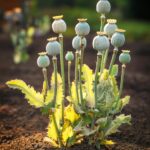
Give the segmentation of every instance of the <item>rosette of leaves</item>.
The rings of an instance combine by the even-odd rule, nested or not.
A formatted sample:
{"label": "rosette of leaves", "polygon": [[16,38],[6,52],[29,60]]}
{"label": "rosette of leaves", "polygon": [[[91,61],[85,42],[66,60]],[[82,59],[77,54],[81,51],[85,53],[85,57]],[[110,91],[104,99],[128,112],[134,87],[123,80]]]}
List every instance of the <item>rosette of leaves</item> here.
{"label": "rosette of leaves", "polygon": [[94,144],[98,147],[100,147],[100,145],[110,145],[114,144],[114,142],[110,140],[106,140],[108,136],[115,133],[119,131],[119,127],[123,124],[128,123],[126,124],[130,124],[131,116],[122,114],[118,115],[118,114],[123,108],[125,106],[129,103],[130,97],[128,96],[122,99],[118,99],[119,93],[118,87],[116,79],[116,75],[118,74],[118,65],[114,65],[111,74],[109,74],[108,70],[104,70],[102,74],[99,73],[99,80],[97,88],[98,98],[98,103],[96,107],[95,105],[94,92],[94,76],[93,72],[87,65],[83,65],[82,70],[82,74],[84,102],[84,108],[82,108],[80,103],[77,102],[76,90],[74,82],[72,84],[71,91],[72,95],[67,97],[68,100],[74,104],[75,109],[80,116],[81,116],[80,121],[77,125],[74,130],[79,133],[81,133],[84,137],[88,137],[89,141],[90,144]]}
{"label": "rosette of leaves", "polygon": [[[64,114],[64,123],[62,127],[62,105],[61,105],[64,98],[62,84],[62,80],[60,74],[57,74],[57,80],[58,78],[57,87],[57,93],[55,106],[53,106],[54,84],[54,74],[53,72],[51,79],[51,87],[48,91],[47,89],[45,80],[43,83],[43,88],[41,92],[37,92],[32,86],[26,84],[24,81],[20,80],[12,80],[7,82],[6,84],[11,88],[20,90],[25,96],[25,97],[30,105],[35,107],[36,108],[40,108],[43,113],[49,115],[50,120],[48,126],[47,130],[48,128],[47,136],[44,140],[48,142],[54,147],[68,147],[81,142],[83,139],[81,134],[74,131],[74,128],[77,124],[79,120],[80,116],[80,115],[76,113],[72,104],[69,104],[69,105],[65,107]],[[56,121],[52,116],[52,114],[56,116]],[[55,124],[55,122],[57,125],[57,130]]]}

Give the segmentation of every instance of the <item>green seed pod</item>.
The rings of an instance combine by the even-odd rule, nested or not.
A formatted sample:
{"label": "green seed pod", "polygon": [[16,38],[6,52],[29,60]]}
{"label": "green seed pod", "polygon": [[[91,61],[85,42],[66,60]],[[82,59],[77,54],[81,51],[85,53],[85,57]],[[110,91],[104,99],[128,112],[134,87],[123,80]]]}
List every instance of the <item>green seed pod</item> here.
{"label": "green seed pod", "polygon": [[112,37],[112,36],[115,32],[117,28],[118,28],[116,24],[117,20],[115,19],[109,19],[108,18],[107,23],[104,27],[104,32],[106,32],[108,36],[108,37]]}
{"label": "green seed pod", "polygon": [[127,64],[131,62],[131,60],[130,51],[126,50],[123,50],[119,57],[119,61],[123,64]]}
{"label": "green seed pod", "polygon": [[96,6],[96,11],[99,13],[104,14],[108,14],[109,13],[111,9],[111,5],[109,1],[107,0],[99,0],[99,1]]}
{"label": "green seed pod", "polygon": [[57,40],[56,42],[57,38],[53,37],[55,38],[51,38],[47,40],[49,41],[48,44],[46,46],[46,51],[48,55],[55,56],[59,54],[60,54],[61,46],[59,42]]}
{"label": "green seed pod", "polygon": [[67,29],[67,26],[65,22],[62,18],[63,18],[63,15],[59,16],[54,16],[53,19],[55,19],[52,24],[52,28],[54,32],[60,34],[60,33],[64,33]]}
{"label": "green seed pod", "polygon": [[46,54],[48,53],[44,52],[40,52],[42,53],[39,53],[39,58],[38,56],[37,63],[38,67],[43,68],[45,68],[49,66],[50,64],[50,60],[48,56]]}
{"label": "green seed pod", "polygon": [[113,46],[118,48],[124,45],[125,41],[125,37],[124,34],[125,30],[120,29],[116,29],[116,31],[113,35],[111,39],[111,43]]}
{"label": "green seed pod", "polygon": [[[77,35],[77,36],[74,37],[72,41],[72,47],[76,50],[80,50],[81,48],[81,37]],[[84,49],[87,45],[87,43],[86,38],[83,38],[82,41],[83,47]]]}
{"label": "green seed pod", "polygon": [[106,33],[104,32],[97,32],[98,35],[95,37],[94,36],[93,43],[92,44],[94,49],[98,51],[102,52],[108,49],[110,45],[109,39],[106,37]]}
{"label": "green seed pod", "polygon": [[72,51],[68,51],[66,54],[65,59],[68,61],[73,61],[74,59],[74,53],[73,55]]}
{"label": "green seed pod", "polygon": [[79,23],[75,26],[75,30],[76,34],[80,36],[84,36],[88,35],[90,31],[90,27],[88,23],[87,22],[86,23],[87,19],[78,19]]}

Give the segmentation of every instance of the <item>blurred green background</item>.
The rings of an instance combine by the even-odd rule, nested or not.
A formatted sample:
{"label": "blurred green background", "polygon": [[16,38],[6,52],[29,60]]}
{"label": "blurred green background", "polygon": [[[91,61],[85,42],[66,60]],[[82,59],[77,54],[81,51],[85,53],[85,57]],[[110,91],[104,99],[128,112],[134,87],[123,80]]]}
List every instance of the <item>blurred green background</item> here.
{"label": "blurred green background", "polygon": [[[42,13],[46,14],[50,16],[50,18],[55,15],[59,15],[63,14],[68,26],[68,32],[66,32],[66,36],[73,36],[74,34],[74,27],[77,22],[77,18],[79,18],[83,17],[88,19],[88,23],[90,24],[93,34],[94,33],[98,30],[100,25],[99,20],[100,15],[98,14],[97,13],[95,7],[98,0],[27,0],[31,2],[32,2],[32,10],[31,10],[33,17],[35,14],[35,16],[42,12]],[[126,36],[127,35],[129,41],[136,41],[138,40],[148,42],[150,39],[150,20],[149,5],[146,1],[136,0],[109,0],[112,5],[112,10],[110,14],[108,14],[107,18],[113,18],[118,20],[118,24],[119,28],[123,28],[127,30]],[[5,1],[10,1],[9,5],[15,1],[17,1],[17,0],[7,0]],[[19,3],[22,0],[18,0]]]}
{"label": "blurred green background", "polygon": [[[149,6],[147,2],[146,1],[136,0],[109,0],[112,5],[112,12],[106,17],[110,18],[114,18],[119,20],[118,21],[119,28],[123,28],[127,29],[127,33],[126,34],[128,38],[129,41],[134,41],[140,40],[148,42],[150,39],[150,19]],[[99,28],[99,14],[96,13],[95,6],[98,0],[38,0],[37,2],[39,7],[42,9],[42,8],[50,14],[50,16],[56,15],[63,14],[68,25],[68,32],[66,33],[68,36],[74,34],[74,30],[73,28],[76,23],[76,19],[81,17],[88,18],[88,21],[91,26],[93,32],[97,31]]]}

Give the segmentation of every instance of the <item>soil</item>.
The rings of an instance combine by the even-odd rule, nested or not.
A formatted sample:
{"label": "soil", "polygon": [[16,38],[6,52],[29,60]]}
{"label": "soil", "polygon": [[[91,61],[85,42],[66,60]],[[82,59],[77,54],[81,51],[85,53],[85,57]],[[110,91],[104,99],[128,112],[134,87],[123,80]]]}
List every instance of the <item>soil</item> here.
{"label": "soil", "polygon": [[[40,38],[36,39],[33,45],[29,48],[30,50],[29,52],[31,56],[30,60],[25,64],[15,65],[12,60],[13,48],[7,36],[0,35],[0,75],[0,150],[52,150],[49,144],[43,142],[43,139],[46,135],[46,129],[48,122],[48,117],[41,115],[40,110],[36,110],[27,103],[23,95],[19,91],[10,89],[5,85],[5,81],[12,79],[22,79],[29,84],[34,86],[37,90],[41,90],[42,81],[43,79],[41,71],[36,64],[37,53],[45,47],[46,41],[47,36]],[[126,79],[125,86],[124,95],[128,94],[131,95],[131,101],[129,105],[125,109],[124,107],[123,113],[132,115],[132,126],[123,126],[120,128],[120,132],[110,137],[113,140],[118,143],[114,147],[105,148],[103,149],[116,150],[150,150],[150,62],[149,64],[150,56],[150,52],[149,50],[150,44],[146,44],[139,42],[126,45],[126,49],[127,48],[133,49],[132,54],[132,63],[127,66]],[[90,44],[86,53],[85,61],[90,67],[94,69],[96,57],[96,53],[92,50]],[[73,150],[95,150],[95,148],[86,144],[86,142],[81,145],[77,145],[68,149]],[[71,48],[71,40],[66,38],[66,43],[70,43],[64,46],[67,50]],[[51,74],[52,69],[48,70]],[[90,41],[92,38],[91,36],[88,40]],[[72,71],[72,79],[74,75]]]}

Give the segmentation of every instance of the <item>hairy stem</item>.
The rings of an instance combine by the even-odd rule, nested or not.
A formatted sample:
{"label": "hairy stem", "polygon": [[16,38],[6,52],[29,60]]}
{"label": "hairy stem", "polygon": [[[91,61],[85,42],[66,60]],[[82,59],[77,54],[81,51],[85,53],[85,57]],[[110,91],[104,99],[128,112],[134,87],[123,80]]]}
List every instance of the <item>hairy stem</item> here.
{"label": "hairy stem", "polygon": [[119,100],[122,94],[124,83],[124,78],[125,74],[126,66],[124,63],[122,66],[121,76],[120,85],[119,96]]}
{"label": "hairy stem", "polygon": [[97,55],[97,60],[95,72],[95,80],[94,85],[95,99],[95,105],[97,108],[97,88],[98,78],[99,68],[100,70],[101,58],[102,56],[99,52]]}
{"label": "hairy stem", "polygon": [[75,56],[75,80],[76,92],[78,104],[80,103],[79,100],[78,86],[78,62],[79,58],[78,60],[79,53],[80,52],[76,51]]}
{"label": "hairy stem", "polygon": [[71,97],[71,82],[70,77],[71,65],[71,61],[68,61],[68,82],[69,94]]}
{"label": "hairy stem", "polygon": [[118,48],[115,48],[113,51],[112,59],[111,60],[109,68],[109,75],[111,73],[113,65],[114,65],[118,52]]}
{"label": "hairy stem", "polygon": [[52,60],[53,58],[53,62],[54,74],[54,84],[55,82],[54,87],[54,95],[53,99],[54,103],[54,108],[56,104],[57,88],[57,60],[56,56],[53,56]]}
{"label": "hairy stem", "polygon": [[[61,69],[61,73],[63,85],[63,93],[65,97],[65,79],[64,66],[64,54],[63,50],[64,52],[63,47],[63,35],[61,34],[59,34],[59,41],[61,45],[60,56],[60,61]],[[62,102],[62,126],[64,123],[64,99]]]}

